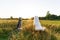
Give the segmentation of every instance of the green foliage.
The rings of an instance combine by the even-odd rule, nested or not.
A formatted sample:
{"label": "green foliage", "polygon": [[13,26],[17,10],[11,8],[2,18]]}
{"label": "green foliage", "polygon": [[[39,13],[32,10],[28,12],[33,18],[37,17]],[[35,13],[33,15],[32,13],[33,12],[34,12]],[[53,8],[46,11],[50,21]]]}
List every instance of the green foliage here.
{"label": "green foliage", "polygon": [[39,17],[39,19],[46,20],[60,20],[60,15],[58,16],[50,13],[50,11],[47,11],[47,13],[45,17]]}
{"label": "green foliage", "polygon": [[55,36],[53,35],[51,35],[51,40],[57,40]]}
{"label": "green foliage", "polygon": [[48,10],[46,17],[46,19],[50,19],[51,15]]}
{"label": "green foliage", "polygon": [[58,18],[58,16],[53,14],[49,14],[51,13],[48,11],[46,17],[46,19],[51,20],[59,19]]}
{"label": "green foliage", "polygon": [[11,19],[13,19],[12,15],[10,18]]}

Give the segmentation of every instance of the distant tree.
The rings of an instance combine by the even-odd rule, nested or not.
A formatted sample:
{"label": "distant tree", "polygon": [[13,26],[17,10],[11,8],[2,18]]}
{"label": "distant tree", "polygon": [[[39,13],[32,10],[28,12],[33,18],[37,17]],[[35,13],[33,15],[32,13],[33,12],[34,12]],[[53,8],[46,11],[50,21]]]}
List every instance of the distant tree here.
{"label": "distant tree", "polygon": [[40,20],[46,20],[46,18],[44,17],[39,17]]}
{"label": "distant tree", "polygon": [[57,15],[52,14],[50,18],[52,20],[53,20],[57,19]]}
{"label": "distant tree", "polygon": [[49,11],[47,11],[46,19],[50,19],[51,15]]}
{"label": "distant tree", "polygon": [[49,14],[51,13],[48,11],[46,17],[45,18],[49,20],[54,20],[59,19],[60,17],[58,18],[58,16],[53,14]]}
{"label": "distant tree", "polygon": [[13,19],[12,15],[10,18],[11,19]]}
{"label": "distant tree", "polygon": [[56,19],[60,19],[60,15],[56,17],[58,18]]}

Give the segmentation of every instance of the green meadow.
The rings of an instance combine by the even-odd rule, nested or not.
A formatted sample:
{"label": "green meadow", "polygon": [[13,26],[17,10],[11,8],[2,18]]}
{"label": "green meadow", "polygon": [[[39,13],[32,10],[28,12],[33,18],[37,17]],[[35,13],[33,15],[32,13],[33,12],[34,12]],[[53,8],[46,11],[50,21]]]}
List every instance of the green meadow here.
{"label": "green meadow", "polygon": [[19,31],[16,29],[18,21],[19,20],[14,20],[10,19],[12,20],[0,20],[0,40],[60,40],[60,20],[40,20],[41,25],[47,28],[46,29],[45,31],[35,31],[34,28],[33,20],[22,20],[22,28],[24,28],[24,29]]}

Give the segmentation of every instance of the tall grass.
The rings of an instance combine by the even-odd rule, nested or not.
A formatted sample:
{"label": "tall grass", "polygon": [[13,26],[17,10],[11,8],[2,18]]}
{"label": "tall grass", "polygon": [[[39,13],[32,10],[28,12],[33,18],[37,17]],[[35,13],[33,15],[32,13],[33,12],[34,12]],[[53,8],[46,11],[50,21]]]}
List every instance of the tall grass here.
{"label": "tall grass", "polygon": [[[46,21],[45,23],[44,20],[41,20],[42,26],[45,26],[46,28],[46,30],[44,31],[36,31],[34,30],[33,21],[31,20],[23,20],[23,25],[21,26],[25,28],[26,29],[19,31],[21,32],[17,32],[17,35],[15,34],[14,33],[16,33],[16,31],[13,33],[15,36],[12,37],[11,40],[59,40],[60,36],[59,38],[57,34],[56,36],[57,32],[59,35],[60,27],[56,25],[56,23],[53,25],[52,21]],[[48,22],[49,22],[51,23],[48,24]],[[58,22],[57,20],[58,24],[60,23]],[[54,20],[54,22],[55,22],[55,21]],[[46,22],[47,22],[47,23],[46,23]]]}
{"label": "tall grass", "polygon": [[24,29],[19,31],[15,29],[17,25],[18,21],[19,20],[0,20],[0,40],[60,40],[60,21],[56,20],[55,21],[53,20],[54,21],[50,20],[42,20],[40,21],[43,27],[44,25],[46,28],[46,30],[44,31],[35,31],[34,28],[33,20],[23,20],[22,22],[22,26]]}

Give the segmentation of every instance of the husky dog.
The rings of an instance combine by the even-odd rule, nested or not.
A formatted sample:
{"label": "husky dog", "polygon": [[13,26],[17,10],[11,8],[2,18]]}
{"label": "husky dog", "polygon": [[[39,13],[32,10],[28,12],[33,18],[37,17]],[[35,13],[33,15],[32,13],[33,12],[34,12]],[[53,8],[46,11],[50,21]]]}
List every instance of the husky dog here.
{"label": "husky dog", "polygon": [[20,29],[23,29],[21,28],[22,24],[22,19],[23,18],[19,17],[19,21],[18,22],[17,27],[18,31]]}
{"label": "husky dog", "polygon": [[34,19],[35,30],[38,31],[36,30],[40,30],[44,31],[45,29],[45,27],[42,27],[40,23],[39,18],[38,16],[35,16]]}

